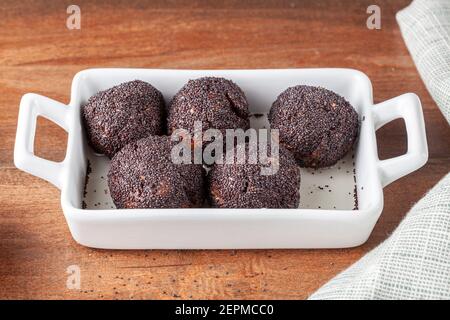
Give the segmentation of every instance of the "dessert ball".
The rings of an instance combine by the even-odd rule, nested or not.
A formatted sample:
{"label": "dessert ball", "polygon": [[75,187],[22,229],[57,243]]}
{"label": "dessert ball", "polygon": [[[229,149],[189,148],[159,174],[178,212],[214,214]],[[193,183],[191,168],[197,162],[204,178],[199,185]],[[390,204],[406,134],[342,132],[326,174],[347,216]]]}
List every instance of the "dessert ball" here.
{"label": "dessert ball", "polygon": [[114,154],[127,144],[150,135],[159,135],[164,133],[165,129],[164,123],[165,111],[163,96],[158,90],[148,83],[138,80],[124,83],[119,85],[98,93],[90,98],[87,103],[82,109],[82,113],[89,143],[93,147],[96,152],[104,154],[111,158]]}
{"label": "dessert ball", "polygon": [[[300,197],[299,191],[300,185],[300,170],[292,154],[285,148],[279,147],[278,157],[271,155],[269,164],[264,164],[259,161],[255,164],[249,162],[230,164],[219,164],[215,163],[212,167],[207,176],[207,186],[209,201],[213,207],[226,208],[298,208]],[[261,169],[264,167],[268,168],[272,166],[272,174],[263,175]],[[246,154],[248,155],[249,147],[246,143]],[[276,165],[278,169],[274,169]]]}
{"label": "dessert ball", "polygon": [[242,90],[236,84],[229,80],[223,78],[209,77],[205,77],[188,81],[174,97],[169,106],[168,121],[168,131],[170,135],[175,129],[184,129],[192,133],[194,132],[194,121],[202,121],[202,131],[212,128],[221,130],[241,128],[248,129],[250,124],[248,117],[249,116],[248,105],[246,98]]}
{"label": "dessert ball", "polygon": [[150,136],[128,144],[112,157],[108,174],[108,183],[111,196],[117,208],[177,208],[200,207],[204,201],[204,173],[201,165],[189,164],[175,164],[171,158],[171,150],[173,143],[168,136]]}
{"label": "dessert ball", "polygon": [[357,137],[359,124],[358,115],[350,104],[344,98],[333,92],[324,88],[302,85],[289,88],[281,93],[273,104],[268,117],[272,129],[279,129],[280,143],[292,152],[300,165],[306,167],[320,168],[333,165],[345,155],[352,147]]}

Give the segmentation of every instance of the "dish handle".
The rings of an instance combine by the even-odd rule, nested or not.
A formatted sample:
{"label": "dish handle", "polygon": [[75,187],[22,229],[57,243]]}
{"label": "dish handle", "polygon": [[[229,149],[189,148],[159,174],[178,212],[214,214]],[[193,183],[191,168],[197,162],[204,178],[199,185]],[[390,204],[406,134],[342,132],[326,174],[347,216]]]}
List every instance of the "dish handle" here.
{"label": "dish handle", "polygon": [[383,187],[400,178],[422,167],[428,161],[428,151],[424,121],[422,109],[420,100],[418,96],[412,93],[407,93],[373,106],[374,125],[376,131],[389,122],[400,118],[404,119],[407,135],[407,152],[403,155],[384,160],[378,160],[378,166]]}
{"label": "dish handle", "polygon": [[44,159],[34,155],[34,143],[37,117],[41,116],[49,120],[54,122],[68,132],[68,115],[69,107],[52,99],[40,95],[28,93],[24,95],[21,100],[20,105],[14,152],[14,163],[16,167],[26,172],[46,180],[61,190],[61,175],[64,165],[64,161],[60,162],[56,162]]}

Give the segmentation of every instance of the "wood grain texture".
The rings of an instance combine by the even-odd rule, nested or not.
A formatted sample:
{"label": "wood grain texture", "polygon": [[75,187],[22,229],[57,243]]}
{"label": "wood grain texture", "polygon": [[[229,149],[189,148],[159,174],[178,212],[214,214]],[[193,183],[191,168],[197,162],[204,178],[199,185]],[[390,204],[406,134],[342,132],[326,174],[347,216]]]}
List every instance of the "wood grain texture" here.
{"label": "wood grain texture", "polygon": [[[0,156],[0,298],[72,298],[145,299],[164,298],[303,299],[389,236],[413,204],[449,170],[450,156],[449,128],[421,81],[401,37],[394,13],[408,4],[408,0],[378,1],[382,11],[382,30],[374,31],[366,29],[366,8],[374,1],[231,1],[224,3],[197,1],[76,1],[82,13],[81,30],[68,30],[65,26],[69,1],[4,1],[0,5]],[[92,67],[197,68],[283,68],[306,67],[348,67],[362,70],[372,79],[376,103],[406,92],[417,92],[423,103],[429,144],[430,160],[425,167],[387,187],[384,192],[385,204],[383,213],[367,243],[357,248],[341,250],[146,251],[117,251],[95,250],[79,246],[71,238],[60,207],[60,193],[48,183],[15,169],[13,163],[13,149],[19,100],[24,93],[36,92],[63,102],[68,102],[72,77],[77,71]],[[41,121],[36,144],[40,155],[53,159],[64,158],[66,134],[46,121]],[[397,155],[405,150],[405,127],[396,122],[381,129],[378,133],[380,156],[385,158]],[[81,267],[81,290],[66,289],[66,267],[76,264]]]}

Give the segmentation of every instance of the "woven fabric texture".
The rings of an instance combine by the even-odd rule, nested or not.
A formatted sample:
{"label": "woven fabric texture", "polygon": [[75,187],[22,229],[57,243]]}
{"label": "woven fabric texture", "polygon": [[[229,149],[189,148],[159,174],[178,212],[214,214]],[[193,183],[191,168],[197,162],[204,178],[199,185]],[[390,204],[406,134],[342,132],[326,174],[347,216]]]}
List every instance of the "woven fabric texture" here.
{"label": "woven fabric texture", "polygon": [[310,299],[450,299],[450,174],[446,175],[429,193],[414,206],[392,235],[388,239],[357,262],[348,269],[337,276],[311,296]]}
{"label": "woven fabric texture", "polygon": [[402,35],[419,72],[428,90],[449,123],[450,123],[450,0],[415,0],[406,8],[397,13],[397,19]]}
{"label": "woven fabric texture", "polygon": [[[349,268],[338,275],[312,295],[309,299],[450,299],[450,172],[422,199],[414,206],[391,236],[385,241]],[[397,18],[402,34],[419,72],[427,88],[450,124],[450,0],[415,0],[409,6],[398,13]]]}

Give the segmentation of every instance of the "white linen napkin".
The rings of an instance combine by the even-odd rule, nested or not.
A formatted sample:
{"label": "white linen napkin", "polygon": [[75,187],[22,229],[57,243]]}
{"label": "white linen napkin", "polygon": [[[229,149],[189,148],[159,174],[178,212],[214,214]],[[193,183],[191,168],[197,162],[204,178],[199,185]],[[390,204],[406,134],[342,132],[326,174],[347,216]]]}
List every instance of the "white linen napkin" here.
{"label": "white linen napkin", "polygon": [[[390,237],[346,270],[338,275],[313,294],[309,299],[450,299],[450,172],[422,199],[415,205]],[[450,124],[450,0],[414,0],[410,6],[398,12],[397,18],[402,34],[419,72],[427,88]]]}
{"label": "white linen napkin", "polygon": [[428,90],[450,125],[450,0],[415,0],[406,8],[397,13],[397,20],[404,39],[407,46],[419,72]]}
{"label": "white linen napkin", "polygon": [[450,299],[450,174],[447,174],[429,193],[414,206],[391,236],[376,248],[362,258],[349,268],[338,275],[312,295],[309,299]]}

